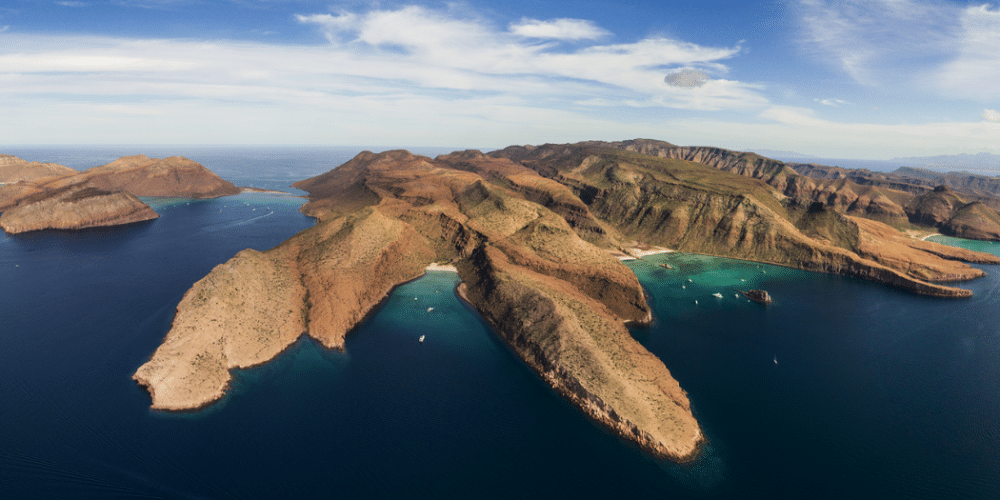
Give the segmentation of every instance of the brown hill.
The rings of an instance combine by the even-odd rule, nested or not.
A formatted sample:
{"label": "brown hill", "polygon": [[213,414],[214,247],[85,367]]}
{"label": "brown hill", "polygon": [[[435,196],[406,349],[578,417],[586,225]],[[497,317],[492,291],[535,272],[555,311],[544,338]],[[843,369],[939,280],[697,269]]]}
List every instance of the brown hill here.
{"label": "brown hill", "polygon": [[593,418],[657,456],[683,459],[695,453],[702,436],[685,394],[662,363],[633,339],[622,322],[650,320],[650,312],[636,276],[606,251],[580,238],[565,218],[538,203],[527,200],[505,182],[492,183],[485,178],[509,170],[537,178],[510,181],[557,205],[574,197],[566,189],[506,160],[494,160],[476,152],[438,160],[395,150],[381,154],[363,153],[334,171],[295,185],[313,191],[303,211],[317,216],[321,223],[263,254],[245,252],[212,272],[186,294],[165,343],[133,377],[152,392],[156,408],[177,409],[197,407],[222,396],[231,368],[265,362],[298,335],[269,334],[298,328],[330,347],[343,348],[343,335],[395,285],[419,275],[429,263],[454,261],[463,277],[465,295],[523,359],[559,392]]}
{"label": "brown hill", "polygon": [[154,219],[158,217],[155,211],[132,194],[121,191],[110,192],[88,187],[73,186],[55,191],[36,194],[35,199],[30,198],[23,203],[0,214],[0,228],[10,234],[47,229],[73,230],[87,228],[119,225]]}
{"label": "brown hill", "polygon": [[[898,212],[884,209],[894,198],[858,185],[817,183],[776,162],[753,155],[732,159],[722,150],[678,150],[668,143],[609,143],[513,147],[487,155],[465,150],[433,159],[404,152],[364,153],[328,173],[294,184],[311,193],[302,210],[321,222],[268,252],[244,251],[197,283],[185,296],[163,344],[133,377],[150,391],[156,409],[198,408],[219,398],[227,388],[231,369],[266,362],[304,333],[332,348],[342,349],[344,336],[393,286],[419,275],[427,264],[446,261],[455,265],[462,279],[461,292],[517,354],[554,389],[587,415],[656,456],[683,460],[694,456],[703,437],[686,395],[663,364],[630,336],[623,323],[650,321],[650,310],[636,276],[612,256],[645,243],[864,278],[937,297],[967,297],[970,291],[934,283],[975,278],[983,273],[961,261],[1000,264],[996,257],[909,238],[884,223],[845,215],[833,207],[858,205],[867,215]],[[822,192],[825,188],[845,199],[832,203],[786,194]]]}
{"label": "brown hill", "polygon": [[[18,181],[0,186],[0,208],[6,221],[4,229],[13,228],[7,232],[20,232],[41,229],[74,229],[107,225],[117,225],[156,217],[155,212],[135,196],[156,196],[198,198],[208,198],[238,194],[240,189],[219,177],[200,164],[182,157],[172,157],[161,160],[141,155],[121,158],[109,164],[80,172],[54,164],[30,163],[8,155],[0,156],[0,173]],[[77,192],[90,193],[105,193],[99,196],[86,196],[68,204],[65,200]]]}

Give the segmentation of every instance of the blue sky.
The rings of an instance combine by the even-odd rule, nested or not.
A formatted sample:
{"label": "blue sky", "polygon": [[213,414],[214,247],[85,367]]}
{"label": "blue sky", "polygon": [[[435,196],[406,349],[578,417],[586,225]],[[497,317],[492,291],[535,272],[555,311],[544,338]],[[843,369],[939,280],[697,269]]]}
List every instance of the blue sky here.
{"label": "blue sky", "polygon": [[883,159],[894,157],[1000,151],[1000,8],[997,4],[916,0],[663,1],[531,0],[442,2],[247,0],[6,0],[0,8],[0,132],[3,144],[255,144],[447,146],[489,149],[508,145],[649,137],[680,144],[795,151],[825,157]]}

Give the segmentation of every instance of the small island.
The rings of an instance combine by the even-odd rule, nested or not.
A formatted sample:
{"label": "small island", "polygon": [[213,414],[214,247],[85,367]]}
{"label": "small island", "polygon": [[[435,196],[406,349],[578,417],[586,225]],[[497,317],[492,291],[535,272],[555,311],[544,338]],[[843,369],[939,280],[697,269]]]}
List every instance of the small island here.
{"label": "small island", "polygon": [[182,157],[172,157],[161,160],[140,155],[120,158],[112,163],[80,172],[57,164],[30,162],[8,155],[1,155],[0,163],[0,228],[10,234],[49,229],[71,230],[127,224],[155,219],[159,215],[138,196],[160,196],[194,198],[209,198],[238,194],[240,189],[219,177],[200,164]]}
{"label": "small island", "polygon": [[822,182],[798,174],[780,162],[714,148],[680,148],[657,140],[513,147],[494,152],[462,151],[430,158],[399,150],[380,153],[363,152],[330,172],[293,184],[310,195],[301,210],[319,223],[266,252],[246,250],[215,268],[185,294],[163,343],[132,377],[150,392],[155,410],[198,409],[221,398],[230,386],[231,370],[266,363],[305,334],[331,349],[344,349],[344,336],[399,284],[420,276],[431,263],[451,262],[461,277],[460,295],[477,309],[509,347],[554,390],[595,421],[654,456],[681,461],[692,459],[705,439],[686,394],[664,364],[632,337],[624,325],[651,321],[651,311],[638,279],[619,259],[635,258],[636,248],[686,251],[859,277],[920,294],[945,298],[971,297],[971,291],[943,284],[984,275],[966,262],[1000,264],[1000,258],[910,238],[887,223],[899,220],[879,216],[883,201],[874,190],[859,190],[872,201],[865,210],[845,213],[826,203]]}
{"label": "small island", "polygon": [[748,299],[755,302],[766,305],[773,303],[773,300],[769,293],[765,290],[746,290],[748,291],[737,290],[739,293]]}

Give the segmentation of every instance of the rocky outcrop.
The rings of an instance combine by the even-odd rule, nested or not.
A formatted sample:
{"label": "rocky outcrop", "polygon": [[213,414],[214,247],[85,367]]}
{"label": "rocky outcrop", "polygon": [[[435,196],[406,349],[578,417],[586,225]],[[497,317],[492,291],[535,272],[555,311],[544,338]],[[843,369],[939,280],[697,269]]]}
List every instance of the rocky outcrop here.
{"label": "rocky outcrop", "polygon": [[229,370],[257,365],[270,360],[306,333],[330,349],[342,349],[346,333],[386,296],[395,285],[419,276],[435,256],[426,241],[411,227],[371,207],[353,215],[325,222],[307,230],[268,252],[245,250],[198,282],[186,293],[179,305],[171,330],[150,360],[139,368],[132,378],[150,391],[155,409],[181,410],[198,408],[222,398],[231,378]]}
{"label": "rocky outcrop", "polygon": [[[908,238],[883,223],[844,215],[823,202],[811,202],[784,194],[805,188],[807,179],[772,161],[748,156],[744,164],[727,164],[722,153],[708,150],[677,153],[715,166],[653,153],[657,144],[633,143],[627,145],[598,143],[513,147],[487,155],[469,150],[432,159],[402,151],[360,154],[337,169],[294,185],[311,193],[302,210],[321,222],[266,253],[245,251],[214,270],[186,294],[163,344],[133,377],[150,391],[155,409],[194,409],[222,397],[233,369],[266,362],[304,333],[333,349],[343,349],[345,335],[396,285],[415,277],[431,262],[453,263],[462,278],[461,293],[523,361],[561,395],[598,423],[656,456],[684,460],[693,457],[704,438],[687,396],[662,362],[631,337],[624,323],[650,321],[651,313],[638,279],[611,254],[625,255],[635,242],[864,278],[939,298],[969,296],[970,291],[934,283],[973,278],[982,272],[961,261],[1000,263],[995,257]],[[858,188],[853,203],[886,204],[875,195]]]}
{"label": "rocky outcrop", "polygon": [[[859,224],[860,219],[827,208],[829,202],[810,202],[790,196],[761,180],[727,172],[727,168],[671,158],[670,154],[704,160],[728,158],[725,151],[712,148],[684,152],[675,147],[634,141],[626,147],[619,143],[582,143],[574,145],[547,145],[531,149],[501,150],[490,155],[506,157],[509,153],[524,165],[576,188],[579,192],[590,191],[588,207],[594,215],[630,238],[683,251],[770,263],[813,271],[850,275],[885,283],[921,294],[943,297],[968,297],[969,291],[933,283],[955,281],[957,276],[980,277],[980,271],[957,260],[943,266],[940,256],[923,248],[904,245],[893,247],[904,255],[873,250],[877,245],[866,244],[893,235],[907,239],[903,234],[883,224]],[[793,173],[785,178],[791,183],[804,178]],[[768,160],[771,167],[754,170],[762,172],[781,163]],[[655,157],[641,154],[652,151],[657,153]]]}
{"label": "rocky outcrop", "polygon": [[121,191],[111,192],[93,188],[74,187],[39,194],[37,201],[30,199],[26,202],[5,211],[0,216],[0,227],[9,234],[48,229],[71,230],[128,224],[157,218],[158,214],[150,207],[132,194]]}
{"label": "rocky outcrop", "polygon": [[[303,211],[317,215],[321,222],[266,253],[244,252],[215,270],[186,294],[164,343],[133,377],[150,391],[155,409],[193,409],[223,396],[231,370],[265,361],[294,341],[296,328],[331,348],[342,349],[344,335],[396,285],[418,276],[430,262],[453,261],[466,285],[466,297],[525,361],[559,392],[595,420],[659,457],[691,458],[703,438],[686,396],[661,362],[630,336],[623,323],[650,321],[651,314],[636,276],[606,251],[581,238],[563,216],[528,198],[553,190],[553,202],[574,204],[570,192],[520,167],[536,179],[486,181],[497,169],[511,166],[491,160],[458,168],[445,159],[434,160],[398,150],[377,155],[365,152],[333,172],[296,184],[314,191]],[[534,191],[522,196],[515,186],[527,186]],[[277,332],[265,343],[268,329]]]}
{"label": "rocky outcrop", "polygon": [[748,299],[758,303],[766,305],[773,303],[773,300],[769,293],[765,290],[758,290],[748,290],[746,291],[738,290],[740,294],[741,294]]}
{"label": "rocky outcrop", "polygon": [[155,196],[197,198],[208,198],[238,194],[240,189],[216,175],[203,166],[186,158],[151,159],[141,155],[121,158],[109,164],[80,172],[55,164],[29,162],[7,155],[0,155],[0,177],[11,180],[0,186],[0,208],[7,222],[1,225],[8,233],[45,229],[73,229],[117,225],[156,218],[156,213],[135,196]]}

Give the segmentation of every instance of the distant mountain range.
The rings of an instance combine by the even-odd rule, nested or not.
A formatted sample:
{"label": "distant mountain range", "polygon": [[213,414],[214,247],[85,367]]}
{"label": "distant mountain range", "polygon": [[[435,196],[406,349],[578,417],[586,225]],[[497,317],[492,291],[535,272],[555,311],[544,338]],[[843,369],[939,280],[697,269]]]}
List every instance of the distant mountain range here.
{"label": "distant mountain range", "polygon": [[763,149],[748,149],[744,151],[755,153],[765,157],[792,163],[808,163],[854,169],[866,169],[878,172],[890,172],[902,167],[912,167],[936,170],[965,171],[981,172],[990,175],[1000,174],[1000,156],[988,153],[947,155],[942,155],[922,157],[896,157],[889,160],[874,160],[827,158],[790,151]]}

